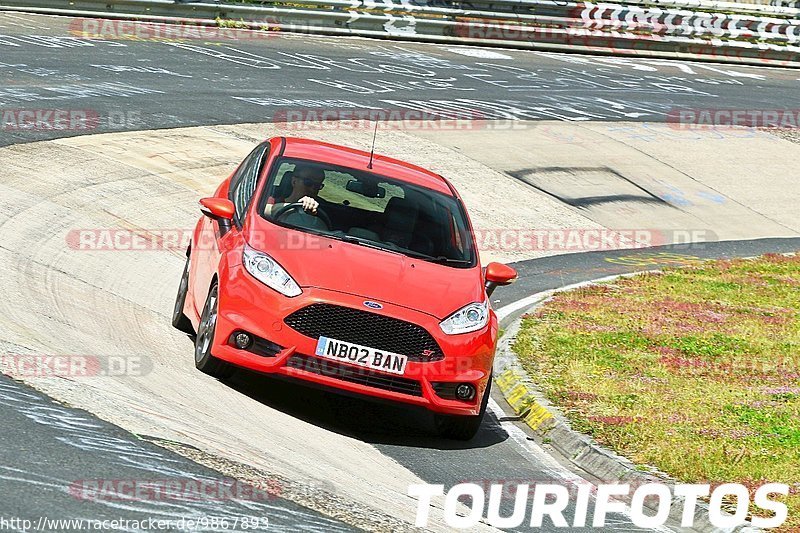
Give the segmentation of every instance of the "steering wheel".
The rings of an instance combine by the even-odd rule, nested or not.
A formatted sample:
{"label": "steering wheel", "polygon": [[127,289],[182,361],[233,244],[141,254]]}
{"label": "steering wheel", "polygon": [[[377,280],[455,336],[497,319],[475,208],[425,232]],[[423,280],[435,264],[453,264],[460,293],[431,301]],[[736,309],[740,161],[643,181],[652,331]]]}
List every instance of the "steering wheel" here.
{"label": "steering wheel", "polygon": [[278,209],[272,216],[276,221],[290,213],[298,210],[308,215],[317,216],[326,225],[329,230],[332,226],[329,216],[322,210],[321,206],[317,207],[316,213],[306,212],[301,202],[293,202],[295,203],[288,204]]}

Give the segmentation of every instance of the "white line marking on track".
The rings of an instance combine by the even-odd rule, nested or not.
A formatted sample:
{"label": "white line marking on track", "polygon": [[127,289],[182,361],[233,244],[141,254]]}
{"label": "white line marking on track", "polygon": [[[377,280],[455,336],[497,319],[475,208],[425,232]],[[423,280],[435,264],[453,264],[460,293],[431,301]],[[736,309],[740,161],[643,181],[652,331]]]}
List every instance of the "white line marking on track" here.
{"label": "white line marking on track", "polygon": [[489,50],[468,48],[442,48],[445,50],[454,53],[470,57],[485,59],[513,59],[512,56]]}

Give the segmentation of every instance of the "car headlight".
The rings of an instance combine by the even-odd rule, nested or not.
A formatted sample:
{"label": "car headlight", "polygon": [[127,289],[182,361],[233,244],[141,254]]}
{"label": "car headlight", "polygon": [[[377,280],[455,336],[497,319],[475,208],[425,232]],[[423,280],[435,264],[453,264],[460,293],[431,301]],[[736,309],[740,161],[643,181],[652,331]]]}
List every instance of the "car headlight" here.
{"label": "car headlight", "polygon": [[471,303],[451,315],[440,323],[440,327],[445,334],[451,335],[472,332],[481,329],[487,324],[489,316],[489,306],[488,301],[481,303]]}
{"label": "car headlight", "polygon": [[253,249],[245,244],[243,256],[243,263],[247,271],[254,277],[269,287],[286,296],[293,297],[300,295],[302,291],[294,279],[272,258],[268,254]]}

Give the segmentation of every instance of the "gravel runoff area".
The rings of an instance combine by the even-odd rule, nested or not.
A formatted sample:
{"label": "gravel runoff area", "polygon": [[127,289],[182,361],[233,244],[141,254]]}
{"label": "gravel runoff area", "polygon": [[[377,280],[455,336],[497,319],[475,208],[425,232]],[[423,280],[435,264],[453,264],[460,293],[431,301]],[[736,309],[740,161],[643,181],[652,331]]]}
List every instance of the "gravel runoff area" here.
{"label": "gravel runoff area", "polygon": [[684,483],[742,483],[754,490],[765,482],[789,483],[787,532],[800,528],[800,291],[800,256],[774,254],[755,259],[723,260],[639,275],[560,294],[524,318],[514,348],[530,376],[538,376],[538,384],[550,400],[563,411],[574,427],[645,468],[653,467]]}
{"label": "gravel runoff area", "polygon": [[763,128],[763,130],[768,132],[781,138],[792,142],[800,144],[800,128]]}

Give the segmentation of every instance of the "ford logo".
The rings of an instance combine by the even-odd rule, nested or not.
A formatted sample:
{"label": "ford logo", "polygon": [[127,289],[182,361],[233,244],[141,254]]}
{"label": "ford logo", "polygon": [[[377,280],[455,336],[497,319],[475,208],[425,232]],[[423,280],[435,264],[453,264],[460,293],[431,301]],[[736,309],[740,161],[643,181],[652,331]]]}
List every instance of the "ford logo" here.
{"label": "ford logo", "polygon": [[379,303],[371,301],[364,301],[363,304],[367,307],[371,308],[372,309],[382,309],[383,305]]}

